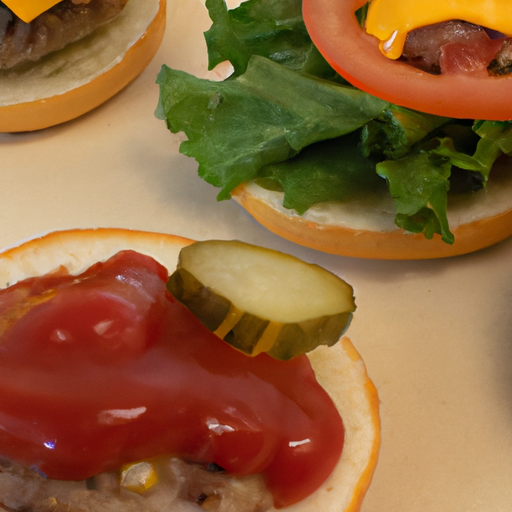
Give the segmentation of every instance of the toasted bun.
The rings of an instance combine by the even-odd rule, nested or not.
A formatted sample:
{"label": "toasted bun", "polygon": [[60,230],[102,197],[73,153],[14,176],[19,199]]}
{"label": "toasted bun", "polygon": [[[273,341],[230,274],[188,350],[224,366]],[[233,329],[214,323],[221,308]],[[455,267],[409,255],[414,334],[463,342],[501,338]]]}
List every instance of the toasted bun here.
{"label": "toasted bun", "polygon": [[41,129],[71,120],[91,110],[108,100],[139,75],[152,59],[160,45],[164,34],[166,18],[166,0],[130,0],[118,17],[86,38],[46,57],[34,66],[21,72],[7,71],[0,72],[1,87],[0,94],[0,132],[17,132]]}
{"label": "toasted bun", "polygon": [[[329,393],[339,410],[344,422],[346,433],[344,450],[339,462],[332,475],[322,487],[302,502],[281,510],[292,512],[310,512],[314,510],[325,512],[354,512],[358,511],[373,474],[377,461],[380,444],[379,400],[376,389],[367,374],[365,365],[349,339],[345,338],[332,348],[320,347],[310,354],[310,359],[319,382]],[[179,236],[118,229],[92,229],[56,232],[29,241],[0,253],[0,287],[5,287],[22,279],[46,273],[64,265],[72,273],[79,273],[95,262],[105,259],[123,249],[133,249],[152,256],[172,272],[176,265],[180,248],[193,242]]]}
{"label": "toasted bun", "polygon": [[266,190],[253,183],[244,184],[235,190],[233,196],[255,219],[271,231],[282,237],[304,246],[339,255],[375,259],[419,259],[448,257],[472,252],[490,246],[512,235],[512,159],[502,160],[493,168],[490,181],[485,189],[472,194],[454,195],[449,198],[448,220],[455,239],[454,245],[450,245],[442,241],[439,235],[428,241],[422,234],[407,233],[394,224],[395,209],[391,197],[371,196],[345,203],[326,203],[313,206],[302,216],[282,206],[283,193]]}

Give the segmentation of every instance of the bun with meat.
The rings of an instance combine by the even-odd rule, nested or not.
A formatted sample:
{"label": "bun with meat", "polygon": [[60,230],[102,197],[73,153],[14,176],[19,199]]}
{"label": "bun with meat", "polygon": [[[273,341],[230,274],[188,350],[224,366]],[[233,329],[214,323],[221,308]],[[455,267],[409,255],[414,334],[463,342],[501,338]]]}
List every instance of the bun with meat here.
{"label": "bun with meat", "polygon": [[166,2],[162,0],[50,0],[43,2],[30,2],[22,0],[7,0],[0,4],[0,79],[2,86],[0,93],[0,132],[17,132],[41,129],[71,120],[95,108],[113,96],[139,75],[152,59],[162,41],[166,20]]}
{"label": "bun with meat", "polygon": [[158,79],[162,91],[157,112],[173,133],[183,131],[188,139],[181,144],[181,152],[198,160],[200,177],[220,189],[219,200],[234,198],[260,223],[279,235],[303,245],[334,254],[376,259],[411,259],[436,258],[469,253],[496,243],[512,235],[510,156],[512,149],[512,109],[506,98],[512,87],[510,17],[503,16],[508,2],[495,0],[493,10],[479,2],[437,2],[433,5],[390,0],[349,0],[333,4],[327,0],[286,1],[250,0],[229,11],[222,0],[206,0],[213,25],[205,34],[211,71],[228,62],[233,70],[227,79],[215,82],[163,67]]}
{"label": "bun with meat", "polygon": [[[73,511],[112,510],[157,512],[161,510],[263,512],[277,509],[296,512],[315,510],[357,512],[370,482],[378,458],[380,431],[378,395],[361,358],[346,336],[333,346],[320,346],[308,353],[281,360],[266,354],[249,356],[237,341],[242,321],[231,306],[223,324],[238,325],[222,340],[205,327],[184,304],[195,294],[179,294],[191,272],[200,279],[205,254],[215,281],[225,270],[217,256],[243,250],[249,259],[262,257],[288,269],[297,265],[315,297],[314,282],[339,290],[352,306],[351,287],[330,273],[283,254],[237,242],[210,241],[197,243],[179,236],[118,229],[56,231],[0,253],[0,320],[2,343],[0,383],[3,398],[0,408],[0,507],[9,510]],[[327,313],[323,320],[308,319],[303,326],[322,321],[324,335],[334,325],[325,319],[347,323],[347,315]],[[259,429],[255,425],[274,414],[276,410],[279,428]],[[220,285],[202,290],[218,298],[207,310],[210,316],[219,303]],[[251,271],[249,281],[269,281],[262,268]],[[180,446],[177,454],[163,449],[170,438]],[[293,406],[294,401],[314,416],[307,419]],[[191,367],[190,390],[180,379]],[[302,346],[295,327],[293,351]],[[270,337],[276,337],[276,322],[270,318]],[[237,397],[228,405],[221,403],[225,396]],[[234,289],[244,289],[238,274]],[[322,422],[317,412],[324,409],[327,414]],[[259,335],[269,350],[269,337]],[[177,292],[173,297],[167,294],[166,287]],[[175,398],[169,403],[165,397],[172,392]],[[258,323],[250,313],[253,328]],[[249,328],[250,339],[257,331]],[[292,303],[298,299],[289,291]],[[176,342],[172,333],[180,333]]]}

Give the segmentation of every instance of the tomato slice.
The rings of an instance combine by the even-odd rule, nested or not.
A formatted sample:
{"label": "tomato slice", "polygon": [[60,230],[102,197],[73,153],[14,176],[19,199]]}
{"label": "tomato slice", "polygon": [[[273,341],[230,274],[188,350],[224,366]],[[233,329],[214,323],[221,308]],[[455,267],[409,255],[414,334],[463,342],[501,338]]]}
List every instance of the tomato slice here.
{"label": "tomato slice", "polygon": [[367,0],[303,0],[303,15],[306,26],[312,40],[324,57],[335,70],[356,87],[378,97],[398,105],[423,112],[442,116],[465,119],[497,120],[502,121],[512,119],[512,76],[491,77],[468,74],[432,75],[415,68],[403,62],[388,59],[380,52],[378,40],[364,31],[359,25],[354,12],[365,4]]}

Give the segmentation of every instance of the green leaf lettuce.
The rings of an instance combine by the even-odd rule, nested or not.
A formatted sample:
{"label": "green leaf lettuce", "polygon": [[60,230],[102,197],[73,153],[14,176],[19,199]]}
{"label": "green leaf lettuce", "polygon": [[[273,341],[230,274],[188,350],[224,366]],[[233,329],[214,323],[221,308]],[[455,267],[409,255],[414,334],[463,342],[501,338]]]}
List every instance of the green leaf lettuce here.
{"label": "green leaf lettuce", "polygon": [[369,190],[390,194],[395,204],[397,225],[409,231],[423,233],[429,239],[437,232],[447,244],[454,242],[446,216],[450,193],[473,191],[486,185],[493,164],[502,154],[512,154],[512,124],[508,122],[457,120],[424,114],[390,104],[346,84],[324,60],[309,38],[302,17],[300,0],[248,0],[230,11],[223,0],[207,0],[206,5],[213,23],[206,33],[210,68],[227,60],[234,68],[234,74],[221,82],[206,80],[163,66],[157,79],[161,91],[156,115],[164,121],[173,133],[184,132],[187,138],[180,146],[180,152],[198,160],[200,177],[220,189],[218,200],[227,199],[235,188],[245,181],[256,180],[261,186],[284,191],[284,206],[302,214],[314,204],[326,201],[346,201]]}

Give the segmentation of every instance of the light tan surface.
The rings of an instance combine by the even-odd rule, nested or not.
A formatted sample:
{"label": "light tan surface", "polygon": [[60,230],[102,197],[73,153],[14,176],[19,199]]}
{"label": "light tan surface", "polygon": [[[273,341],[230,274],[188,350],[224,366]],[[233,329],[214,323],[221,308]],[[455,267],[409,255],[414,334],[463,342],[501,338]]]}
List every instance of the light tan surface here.
{"label": "light tan surface", "polygon": [[206,55],[201,33],[209,27],[209,20],[197,0],[169,0],[167,35],[153,62],[134,82],[105,105],[68,124],[33,134],[1,135],[0,240],[1,248],[49,230],[78,227],[115,226],[172,233],[192,238],[235,238],[283,250],[336,272],[353,285],[358,306],[349,333],[380,393],[383,441],[379,465],[361,511],[366,512],[510,512],[512,498],[512,319],[510,304],[512,296],[512,239],[478,253],[446,260],[401,262],[369,261],[339,257],[308,250],[276,237],[259,225],[233,201],[216,203],[217,190],[198,179],[196,162],[178,154],[178,141],[153,114],[159,93],[154,79],[162,63],[199,74],[205,69]]}

